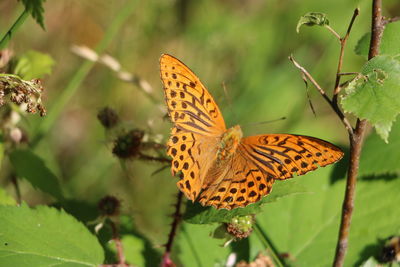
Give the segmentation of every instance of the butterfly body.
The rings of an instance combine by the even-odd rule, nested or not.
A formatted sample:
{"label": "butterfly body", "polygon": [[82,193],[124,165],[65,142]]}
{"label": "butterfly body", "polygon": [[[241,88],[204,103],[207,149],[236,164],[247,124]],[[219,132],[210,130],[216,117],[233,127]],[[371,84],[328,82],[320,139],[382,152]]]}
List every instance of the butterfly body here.
{"label": "butterfly body", "polygon": [[306,136],[286,134],[272,134],[244,137],[239,125],[227,129],[220,110],[209,92],[196,76],[187,66],[177,59],[169,55],[163,54],[160,59],[160,73],[164,88],[164,93],[169,115],[174,125],[167,146],[167,154],[172,157],[172,163],[171,170],[173,175],[180,173],[181,179],[176,183],[185,196],[193,201],[198,201],[203,205],[218,208],[231,209],[239,207],[244,207],[259,200],[270,192],[275,181],[287,179],[297,175],[302,175],[308,172],[335,162],[342,158],[343,152],[337,147],[330,143],[320,139]]}

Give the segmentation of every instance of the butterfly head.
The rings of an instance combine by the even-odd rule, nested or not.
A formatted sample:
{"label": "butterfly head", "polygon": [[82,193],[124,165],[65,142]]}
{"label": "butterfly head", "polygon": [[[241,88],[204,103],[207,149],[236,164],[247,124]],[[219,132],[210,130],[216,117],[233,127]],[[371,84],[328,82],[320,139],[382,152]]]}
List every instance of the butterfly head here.
{"label": "butterfly head", "polygon": [[239,125],[237,125],[229,129],[223,134],[219,147],[217,156],[218,160],[223,161],[229,158],[233,155],[237,148],[243,135],[243,134]]}

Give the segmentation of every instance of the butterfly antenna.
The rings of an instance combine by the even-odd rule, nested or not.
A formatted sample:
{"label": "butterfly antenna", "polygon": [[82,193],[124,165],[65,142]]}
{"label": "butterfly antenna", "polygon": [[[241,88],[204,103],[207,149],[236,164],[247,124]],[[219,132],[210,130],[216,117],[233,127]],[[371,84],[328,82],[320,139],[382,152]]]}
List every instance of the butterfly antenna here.
{"label": "butterfly antenna", "polygon": [[227,88],[225,82],[222,82],[222,85],[224,92],[226,98],[230,109],[232,111],[231,114],[233,114],[234,120],[237,121],[238,121],[238,118],[235,112],[234,111],[232,103],[232,101],[229,94],[228,93]]}
{"label": "butterfly antenna", "polygon": [[254,126],[259,125],[275,122],[283,120],[287,119],[285,118],[287,117],[282,117],[277,119],[264,121],[252,123],[242,124],[242,127]]}
{"label": "butterfly antenna", "polygon": [[301,73],[303,81],[304,81],[305,85],[305,86],[307,97],[309,103],[310,109],[311,107],[312,112],[316,118],[316,113],[313,105],[311,99],[309,92],[307,79],[305,75],[303,74],[305,73]]}

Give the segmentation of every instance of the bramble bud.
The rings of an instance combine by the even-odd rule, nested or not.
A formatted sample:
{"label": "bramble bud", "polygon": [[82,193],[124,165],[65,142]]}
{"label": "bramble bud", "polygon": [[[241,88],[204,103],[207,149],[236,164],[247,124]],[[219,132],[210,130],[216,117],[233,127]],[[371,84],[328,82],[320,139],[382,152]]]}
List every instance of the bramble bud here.
{"label": "bramble bud", "polygon": [[97,117],[102,125],[106,128],[108,129],[113,127],[117,125],[119,121],[119,118],[117,114],[113,109],[108,107],[105,107],[99,111]]}

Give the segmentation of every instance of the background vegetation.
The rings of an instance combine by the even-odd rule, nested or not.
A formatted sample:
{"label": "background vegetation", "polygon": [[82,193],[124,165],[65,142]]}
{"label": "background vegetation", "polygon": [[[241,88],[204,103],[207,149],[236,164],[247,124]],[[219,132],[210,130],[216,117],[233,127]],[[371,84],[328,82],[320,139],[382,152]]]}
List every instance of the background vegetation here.
{"label": "background vegetation", "polygon": [[[292,133],[318,137],[338,145],[348,152],[348,138],[344,127],[315,89],[308,90],[316,115],[310,109],[304,84],[298,71],[288,59],[291,54],[331,93],[334,85],[340,46],[336,38],[323,27],[302,27],[299,35],[295,32],[299,17],[310,11],[327,13],[332,28],[344,35],[355,7],[361,10],[347,44],[343,72],[358,72],[367,60],[353,51],[359,39],[370,30],[371,1],[316,1],[208,0],[90,1],[69,0],[43,2],[45,31],[29,15],[5,48],[13,54],[8,71],[25,60],[41,71],[37,74],[22,70],[26,80],[41,78],[44,89],[42,101],[49,115],[43,118],[30,114],[21,114],[22,119],[13,126],[21,130],[27,142],[7,143],[9,132],[3,119],[3,155],[0,180],[0,204],[13,203],[19,199],[31,207],[39,205],[61,207],[66,211],[59,213],[60,219],[48,208],[40,206],[37,214],[23,204],[25,216],[38,219],[49,218],[53,224],[40,232],[11,209],[0,213],[0,224],[10,217],[15,223],[7,224],[10,232],[33,233],[32,239],[39,242],[43,236],[52,235],[53,225],[69,225],[70,214],[86,225],[65,236],[60,233],[58,249],[75,256],[82,252],[81,262],[65,264],[102,264],[103,249],[96,247],[96,239],[86,231],[101,223],[97,209],[99,201],[107,195],[115,196],[122,205],[116,219],[128,264],[140,266],[155,266],[160,262],[168,236],[178,190],[168,168],[158,171],[166,163],[148,160],[118,158],[112,152],[116,137],[133,129],[142,129],[146,141],[164,144],[169,136],[170,122],[165,117],[165,107],[159,73],[158,59],[163,52],[174,55],[190,66],[206,85],[220,106],[228,126],[243,125],[245,135],[268,133]],[[348,159],[292,180],[278,183],[274,189],[289,188],[285,197],[264,205],[256,217],[259,229],[246,238],[221,248],[224,241],[209,236],[219,225],[183,222],[178,231],[172,252],[172,260],[179,266],[224,266],[230,254],[235,252],[238,260],[253,261],[260,252],[272,247],[284,256],[284,264],[298,266],[327,266],[332,264],[340,220]],[[399,154],[400,123],[394,123],[388,145],[372,131],[367,137],[360,164],[360,173],[346,266],[359,265],[380,253],[384,242],[390,235],[400,235]],[[8,30],[24,9],[22,2],[2,1],[0,5],[0,37]],[[100,62],[95,63],[76,54],[76,45],[82,45],[113,57],[122,68],[117,72]],[[105,105],[113,108],[122,122],[116,130],[106,130],[97,119],[98,113]],[[97,235],[105,251],[105,263],[117,263],[115,244],[107,242],[111,237],[112,228],[103,227]],[[399,15],[400,6],[397,0],[386,0],[383,13],[389,17]],[[63,247],[62,240],[72,242],[82,239],[81,249]],[[285,116],[285,120],[267,124],[252,124]],[[30,51],[36,51],[49,56],[37,60],[45,66],[35,63],[35,53]],[[133,75],[128,82],[124,81],[122,70]],[[6,119],[11,107],[4,105],[1,109]],[[0,255],[10,252],[0,242]],[[95,252],[86,252],[85,241]],[[227,87],[228,97],[224,93],[222,83]],[[163,156],[149,151],[151,156]]]}

